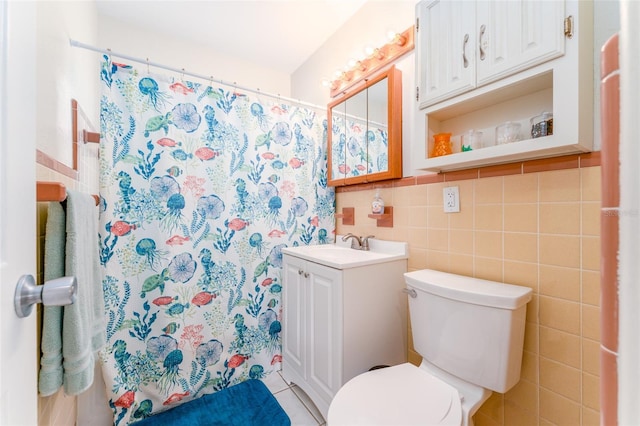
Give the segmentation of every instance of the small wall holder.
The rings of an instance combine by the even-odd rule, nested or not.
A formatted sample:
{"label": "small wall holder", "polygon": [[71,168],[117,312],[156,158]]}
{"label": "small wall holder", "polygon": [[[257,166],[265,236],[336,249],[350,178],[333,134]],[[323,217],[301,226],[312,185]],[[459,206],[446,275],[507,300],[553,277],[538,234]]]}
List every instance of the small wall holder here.
{"label": "small wall holder", "polygon": [[393,227],[393,206],[384,206],[384,214],[368,214],[368,217],[377,220],[377,227]]}
{"label": "small wall holder", "polygon": [[342,224],[345,225],[354,225],[355,223],[355,208],[353,207],[343,207],[342,209],[342,213],[335,214],[335,218],[338,219],[342,219]]}

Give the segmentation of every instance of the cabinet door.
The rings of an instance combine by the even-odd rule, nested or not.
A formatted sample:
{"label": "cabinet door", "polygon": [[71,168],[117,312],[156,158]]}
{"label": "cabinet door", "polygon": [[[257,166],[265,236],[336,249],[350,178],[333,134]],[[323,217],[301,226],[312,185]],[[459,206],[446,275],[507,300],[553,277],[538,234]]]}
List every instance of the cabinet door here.
{"label": "cabinet door", "polygon": [[307,298],[308,338],[308,380],[314,388],[328,404],[342,385],[342,354],[343,350],[342,339],[342,328],[343,324],[342,311],[342,271],[309,262],[306,270],[310,273],[309,277]]}
{"label": "cabinet door", "polygon": [[304,276],[306,262],[298,258],[289,256],[285,254],[283,265],[283,319],[284,323],[283,332],[283,370],[291,370],[301,377],[305,378],[305,371],[304,367],[305,363],[306,347],[305,341],[306,337],[305,322],[305,316],[306,280]]}
{"label": "cabinet door", "polygon": [[417,64],[419,86],[419,95],[420,109],[475,88],[476,77],[475,73],[476,51],[475,10],[476,2],[471,0],[422,0],[417,4],[418,28],[418,41]]}
{"label": "cabinet door", "polygon": [[477,45],[476,54],[478,86],[491,82],[560,56],[564,55],[564,0],[546,1],[534,0],[494,1],[480,0],[477,4],[476,17]]}

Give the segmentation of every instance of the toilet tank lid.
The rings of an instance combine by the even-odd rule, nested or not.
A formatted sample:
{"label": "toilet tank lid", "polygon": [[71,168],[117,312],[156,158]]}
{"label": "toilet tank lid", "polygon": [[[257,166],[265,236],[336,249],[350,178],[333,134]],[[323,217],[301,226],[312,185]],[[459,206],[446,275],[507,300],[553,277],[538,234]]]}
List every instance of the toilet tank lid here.
{"label": "toilet tank lid", "polygon": [[524,305],[530,301],[532,296],[532,290],[527,287],[503,283],[426,269],[405,273],[405,279],[407,284],[416,289],[447,298],[467,303],[514,310]]}

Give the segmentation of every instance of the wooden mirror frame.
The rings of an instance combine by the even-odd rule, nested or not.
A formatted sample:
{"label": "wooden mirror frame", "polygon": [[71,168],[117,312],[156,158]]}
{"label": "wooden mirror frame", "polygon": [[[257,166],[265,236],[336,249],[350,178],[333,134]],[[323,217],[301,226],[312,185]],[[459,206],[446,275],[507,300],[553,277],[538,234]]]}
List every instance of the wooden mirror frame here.
{"label": "wooden mirror frame", "polygon": [[[328,186],[342,186],[393,179],[402,177],[402,80],[401,71],[392,66],[382,72],[371,77],[363,80],[363,84],[359,84],[344,92],[344,95],[328,104],[327,117],[327,134],[328,146],[327,150],[328,170]],[[334,107],[342,103],[373,86],[385,78],[387,79],[387,88],[388,92],[387,99],[388,151],[388,167],[387,171],[348,177],[332,178],[333,167],[332,160],[332,130],[333,116],[332,111]]]}

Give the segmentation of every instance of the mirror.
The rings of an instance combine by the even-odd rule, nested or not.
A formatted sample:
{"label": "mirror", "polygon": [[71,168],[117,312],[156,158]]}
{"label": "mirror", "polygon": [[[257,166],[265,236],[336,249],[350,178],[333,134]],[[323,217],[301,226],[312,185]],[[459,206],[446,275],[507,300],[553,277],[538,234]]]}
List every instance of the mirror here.
{"label": "mirror", "polygon": [[329,149],[328,154],[328,185],[339,186],[397,178],[402,177],[402,137],[401,72],[393,66],[370,79],[365,79],[362,84],[355,86],[340,98],[328,105],[328,122],[331,126],[328,136]]}

